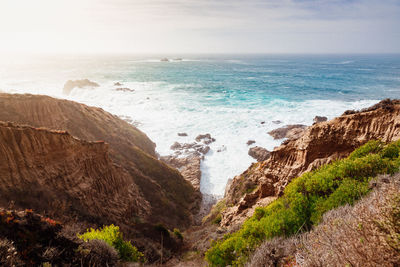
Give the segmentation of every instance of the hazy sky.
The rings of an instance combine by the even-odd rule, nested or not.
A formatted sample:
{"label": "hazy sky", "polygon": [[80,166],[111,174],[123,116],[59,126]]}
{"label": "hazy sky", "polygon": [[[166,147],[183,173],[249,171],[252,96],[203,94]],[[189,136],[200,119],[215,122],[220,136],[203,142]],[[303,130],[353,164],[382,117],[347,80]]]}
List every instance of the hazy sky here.
{"label": "hazy sky", "polygon": [[139,53],[370,53],[400,53],[400,0],[33,0],[0,0],[0,52],[59,52],[82,53],[88,52]]}

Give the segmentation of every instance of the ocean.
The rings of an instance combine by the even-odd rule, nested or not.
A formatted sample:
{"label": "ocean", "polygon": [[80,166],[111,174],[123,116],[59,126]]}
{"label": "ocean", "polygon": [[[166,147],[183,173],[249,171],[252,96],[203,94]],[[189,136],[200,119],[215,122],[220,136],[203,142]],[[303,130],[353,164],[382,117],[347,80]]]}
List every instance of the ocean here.
{"label": "ocean", "polygon": [[[184,60],[159,61],[166,56],[102,55],[64,56],[7,57],[0,60],[0,91],[10,93],[21,93],[44,94],[59,98],[63,98],[102,108],[129,121],[147,134],[157,145],[156,151],[161,155],[173,154],[170,147],[175,141],[190,143],[199,134],[210,133],[216,140],[202,162],[201,192],[219,197],[223,195],[227,180],[244,171],[255,160],[248,155],[247,141],[251,139],[256,141],[255,145],[272,150],[283,141],[274,139],[266,132],[288,124],[302,124],[311,125],[315,116],[325,116],[331,119],[342,114],[345,110],[365,108],[385,98],[400,98],[400,55],[185,55],[167,56],[172,59],[180,57]],[[62,93],[65,81],[85,78],[99,83],[100,87],[94,89],[76,88],[68,95]],[[119,82],[135,92],[116,91],[115,82]],[[187,137],[177,136],[178,131],[188,133]],[[278,125],[272,121],[283,121]]]}

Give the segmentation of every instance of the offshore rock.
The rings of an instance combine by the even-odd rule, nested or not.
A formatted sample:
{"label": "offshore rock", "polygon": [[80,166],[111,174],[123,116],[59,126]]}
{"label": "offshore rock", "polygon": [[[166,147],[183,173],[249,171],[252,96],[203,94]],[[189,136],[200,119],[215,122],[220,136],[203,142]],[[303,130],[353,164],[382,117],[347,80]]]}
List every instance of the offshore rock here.
{"label": "offshore rock", "polygon": [[201,134],[196,137],[195,140],[198,142],[202,141],[205,144],[209,144],[216,141],[216,139],[211,137],[212,136],[208,133],[206,134]]}
{"label": "offshore rock", "polygon": [[87,79],[84,79],[80,80],[68,80],[65,84],[63,89],[63,93],[68,95],[73,89],[77,87],[77,88],[92,87],[99,87],[99,84],[96,83]]}

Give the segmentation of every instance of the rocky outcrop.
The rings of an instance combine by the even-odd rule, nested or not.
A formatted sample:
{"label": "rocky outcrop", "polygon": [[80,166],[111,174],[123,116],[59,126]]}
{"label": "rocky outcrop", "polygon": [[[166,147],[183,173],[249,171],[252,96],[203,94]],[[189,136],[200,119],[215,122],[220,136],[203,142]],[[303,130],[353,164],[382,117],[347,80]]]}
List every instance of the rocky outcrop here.
{"label": "rocky outcrop", "polygon": [[216,139],[212,137],[211,136],[208,132],[207,134],[202,134],[198,135],[195,139],[197,142],[201,142],[202,141],[203,143],[208,145],[209,144],[216,141]]}
{"label": "rocky outcrop", "polygon": [[313,123],[318,123],[327,121],[327,117],[323,116],[315,116],[313,120]]}
{"label": "rocky outcrop", "polygon": [[225,197],[226,205],[231,206],[223,212],[221,225],[233,227],[243,222],[259,203],[267,201],[283,193],[285,186],[294,178],[305,172],[310,171],[322,165],[347,156],[356,148],[370,140],[379,139],[385,142],[396,140],[400,138],[400,100],[391,101],[385,100],[369,109],[358,112],[348,112],[344,115],[326,122],[321,122],[307,128],[299,139],[288,140],[271,152],[269,159],[252,165],[242,174],[234,178],[226,192]]}
{"label": "rocky outcrop", "polygon": [[283,127],[275,129],[267,133],[272,136],[275,140],[280,139],[286,138],[291,139],[296,139],[300,137],[304,132],[305,128],[307,128],[307,126],[305,125],[298,124],[294,125],[287,125]]}
{"label": "rocky outcrop", "polygon": [[195,189],[199,191],[200,189],[201,172],[200,168],[201,158],[200,156],[192,155],[185,157],[170,156],[163,156],[159,159],[171,166],[179,170],[179,171],[185,179],[191,183]]}
{"label": "rocky outcrop", "polygon": [[[102,156],[96,155],[89,156],[85,158],[107,157],[110,161],[102,167],[95,165],[88,167],[111,172],[112,168],[118,169],[121,175],[112,175],[110,179],[117,179],[129,180],[129,184],[136,185],[137,191],[136,199],[143,205],[142,209],[137,208],[138,213],[132,208],[132,214],[137,214],[132,217],[144,221],[159,222],[170,228],[177,227],[182,229],[190,225],[193,220],[193,214],[197,213],[201,200],[201,195],[183,178],[179,172],[156,159],[155,144],[143,133],[128,123],[98,108],[91,107],[70,101],[51,98],[46,96],[30,95],[20,95],[0,94],[0,121],[10,121],[35,127],[44,127],[56,130],[66,130],[69,134],[82,140],[93,141],[101,140],[110,145],[90,145],[102,150]],[[57,184],[57,176],[45,176],[54,172],[44,172],[41,181],[48,180],[47,186],[53,186],[64,192],[64,182]],[[0,176],[12,179],[10,168],[3,168]],[[36,146],[35,139],[28,139],[22,148]],[[97,199],[97,195],[91,201],[101,203],[108,200],[105,194]],[[56,153],[53,157],[49,157],[43,164],[51,165],[53,158],[57,159]],[[87,173],[84,169],[75,171],[71,168],[71,173]],[[113,199],[114,190],[108,189],[112,191],[105,191],[111,194],[110,199]],[[26,202],[21,208],[29,208],[30,202]],[[76,186],[77,194],[86,195]],[[75,155],[73,159],[81,157],[85,159],[84,155]],[[121,183],[122,187],[130,188],[128,184]],[[28,168],[24,177],[29,177]],[[46,143],[42,143],[44,153]],[[14,195],[10,194],[10,200],[14,199]],[[9,183],[11,192],[13,183]],[[70,154],[59,154],[64,157]],[[11,160],[8,165],[15,164]],[[111,166],[119,164],[119,168]],[[82,151],[79,147],[75,151]],[[66,164],[73,164],[66,160]],[[99,172],[97,177],[103,176]],[[75,205],[81,205],[78,201]],[[125,192],[123,188],[121,192]]]}
{"label": "rocky outcrop", "polygon": [[250,148],[248,152],[248,155],[252,157],[258,161],[260,161],[258,162],[266,160],[270,157],[270,153],[267,149],[260,147],[256,146],[251,148]]}
{"label": "rocky outcrop", "polygon": [[[210,151],[210,147],[207,145],[207,141],[211,140],[211,135],[206,135],[201,138],[196,139],[199,143],[195,142],[191,143],[183,143],[175,142],[170,146],[171,150],[174,150],[174,154],[167,156],[163,156],[159,159],[171,166],[179,170],[183,177],[192,184],[194,188],[200,192],[200,183],[201,175],[200,164],[205,155]],[[183,134],[178,133],[179,136],[187,136]],[[203,140],[203,143],[199,142],[199,141]]]}
{"label": "rocky outcrop", "polygon": [[70,93],[74,88],[95,87],[99,87],[99,84],[96,83],[87,79],[84,79],[80,80],[68,80],[65,84],[63,89],[63,93],[66,94],[70,94]]}

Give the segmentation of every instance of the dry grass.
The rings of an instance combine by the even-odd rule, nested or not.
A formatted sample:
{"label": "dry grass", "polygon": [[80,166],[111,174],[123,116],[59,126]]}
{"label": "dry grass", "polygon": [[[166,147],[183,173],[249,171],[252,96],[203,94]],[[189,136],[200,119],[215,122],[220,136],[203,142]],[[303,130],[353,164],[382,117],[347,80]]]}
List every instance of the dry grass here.
{"label": "dry grass", "polygon": [[277,238],[264,242],[253,255],[247,265],[252,267],[265,266],[302,266],[306,267],[333,266],[358,266],[362,267],[377,266],[387,267],[400,266],[400,173],[392,177],[388,176],[381,176],[370,185],[376,188],[353,206],[347,205],[332,210],[324,214],[322,222],[311,231],[302,234],[296,237],[288,238]]}
{"label": "dry grass", "polygon": [[400,189],[399,174],[395,177],[391,178],[386,176],[380,177],[380,182],[377,183],[377,188],[371,192],[368,196],[359,201],[354,207],[347,205],[336,209],[329,212],[324,215],[323,222],[312,231],[301,236],[301,245],[298,252],[304,259],[301,266],[398,266],[400,263]]}
{"label": "dry grass", "polygon": [[290,266],[289,263],[297,261],[294,257],[299,240],[295,237],[286,239],[282,237],[278,237],[268,241],[264,242],[256,251],[253,255],[250,260],[246,265],[246,267],[254,267],[277,266]]}
{"label": "dry grass", "polygon": [[0,266],[23,266],[24,264],[22,260],[20,259],[19,254],[16,249],[13,242],[8,240],[9,239],[0,239]]}

